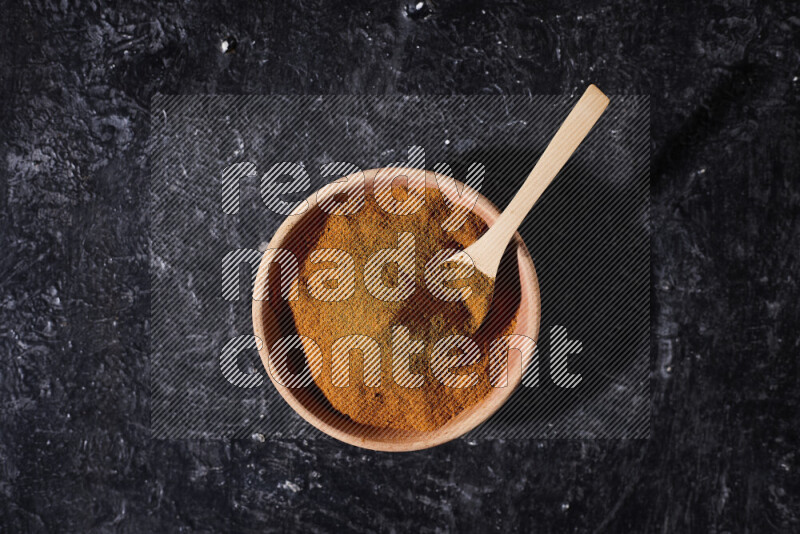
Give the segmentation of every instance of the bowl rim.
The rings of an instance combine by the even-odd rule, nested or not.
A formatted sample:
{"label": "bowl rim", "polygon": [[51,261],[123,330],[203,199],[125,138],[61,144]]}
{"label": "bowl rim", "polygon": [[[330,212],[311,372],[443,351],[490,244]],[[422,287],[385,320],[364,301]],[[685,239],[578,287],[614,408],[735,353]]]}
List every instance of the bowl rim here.
{"label": "bowl rim", "polygon": [[[268,270],[267,251],[280,247],[295,226],[321,202],[337,192],[327,184],[312,193],[287,216],[273,235],[260,261],[253,288],[252,317],[259,355],[270,380],[281,396],[304,420],[325,434],[351,445],[377,451],[400,452],[419,450],[436,446],[455,439],[476,428],[503,406],[520,383],[525,370],[518,350],[508,350],[508,379],[506,387],[497,387],[475,404],[455,416],[434,431],[405,433],[387,429],[388,438],[382,440],[379,433],[362,436],[344,430],[320,417],[299,400],[294,391],[277,381],[269,369],[269,351],[263,318],[270,301],[255,299],[268,282]],[[537,343],[541,318],[541,295],[534,263],[526,246],[518,232],[512,238],[516,245],[518,272],[520,276],[520,300],[517,323],[513,333],[525,335]],[[365,191],[370,191],[376,175],[380,172],[393,172],[395,177],[425,172],[426,187],[439,188],[442,194],[450,196],[455,192],[440,189],[435,176],[444,176],[433,171],[404,167],[391,166],[371,169],[343,177],[333,183],[348,182],[352,176],[360,181],[363,174]],[[464,193],[478,194],[473,211],[491,226],[501,212],[481,193],[454,179],[456,186]],[[350,424],[348,430],[358,428],[360,424]]]}

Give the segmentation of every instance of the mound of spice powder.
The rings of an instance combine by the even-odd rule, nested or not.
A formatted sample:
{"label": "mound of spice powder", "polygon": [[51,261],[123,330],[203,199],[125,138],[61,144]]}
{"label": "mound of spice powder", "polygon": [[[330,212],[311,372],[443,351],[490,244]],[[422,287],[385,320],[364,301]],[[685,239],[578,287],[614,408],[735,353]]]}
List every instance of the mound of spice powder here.
{"label": "mound of spice powder", "polygon": [[[447,386],[435,376],[430,364],[432,350],[437,341],[451,335],[474,336],[479,326],[475,318],[486,316],[487,295],[491,290],[491,281],[476,270],[470,278],[451,282],[451,287],[471,286],[473,295],[462,301],[447,302],[431,294],[424,280],[425,264],[442,249],[464,249],[487,230],[485,222],[473,213],[469,213],[463,225],[455,231],[443,231],[442,224],[451,212],[437,189],[427,188],[424,205],[411,215],[395,215],[385,212],[371,195],[367,195],[363,207],[352,215],[321,215],[321,229],[303,245],[311,250],[338,249],[347,252],[354,260],[356,274],[354,292],[345,300],[331,302],[314,299],[308,291],[309,278],[318,270],[332,267],[324,262],[311,262],[307,251],[300,255],[300,298],[289,303],[297,333],[313,340],[322,352],[324,366],[314,380],[333,408],[356,422],[376,427],[400,430],[429,431],[438,428],[459,413],[480,401],[492,389],[488,377],[487,336],[470,338],[480,344],[481,354],[477,362],[453,369],[455,375],[475,372],[479,380],[475,385],[459,388]],[[414,235],[416,288],[408,300],[384,301],[370,293],[363,279],[365,267],[370,257],[380,250],[398,248],[398,236],[402,231]],[[353,335],[368,336],[378,343],[380,350],[380,380],[378,386],[368,385],[364,379],[365,361],[363,351],[351,350],[349,356],[349,379],[346,386],[336,386],[333,381],[332,346],[336,340]],[[424,342],[424,351],[411,356],[410,372],[425,379],[419,387],[406,387],[393,377],[392,327],[406,327],[411,340]],[[506,323],[485,334],[495,337],[512,333],[515,323],[514,314],[509,314]],[[390,266],[381,273],[388,288],[397,282],[397,273]]]}

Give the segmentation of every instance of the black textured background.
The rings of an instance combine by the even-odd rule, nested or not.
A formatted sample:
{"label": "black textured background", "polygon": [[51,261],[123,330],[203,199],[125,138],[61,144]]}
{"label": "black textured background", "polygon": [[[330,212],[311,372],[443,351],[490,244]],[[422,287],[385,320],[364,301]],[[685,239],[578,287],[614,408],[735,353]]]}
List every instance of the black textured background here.
{"label": "black textured background", "polygon": [[[800,527],[798,328],[800,221],[798,113],[800,15],[794,3],[717,1],[691,7],[630,1],[517,3],[437,2],[380,4],[317,2],[234,5],[228,2],[157,5],[129,1],[114,9],[98,1],[3,2],[0,41],[2,251],[0,257],[0,531],[136,532],[333,530],[372,531],[520,530],[542,532],[797,532]],[[590,81],[611,94],[650,94],[652,127],[652,251],[653,439],[646,441],[455,442],[430,451],[403,455],[369,453],[330,441],[152,441],[149,429],[148,157],[149,101],[153,93],[578,93]],[[224,55],[219,46],[225,38],[232,44]]]}

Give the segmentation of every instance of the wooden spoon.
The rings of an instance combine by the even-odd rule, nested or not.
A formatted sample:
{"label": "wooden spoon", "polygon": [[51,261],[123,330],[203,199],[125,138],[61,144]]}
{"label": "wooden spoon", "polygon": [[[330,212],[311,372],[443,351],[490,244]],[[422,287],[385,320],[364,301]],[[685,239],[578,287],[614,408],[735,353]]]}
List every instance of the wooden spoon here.
{"label": "wooden spoon", "polygon": [[[488,231],[475,242],[464,250],[452,256],[448,261],[456,263],[468,262],[470,258],[476,269],[492,280],[486,295],[475,295],[486,300],[485,305],[471,308],[486,312],[489,308],[494,290],[494,284],[500,261],[508,243],[530,210],[587,135],[603,113],[610,101],[595,85],[590,85],[569,114],[543,153],[526,180],[508,206]],[[476,325],[480,325],[485,317],[475,317]]]}

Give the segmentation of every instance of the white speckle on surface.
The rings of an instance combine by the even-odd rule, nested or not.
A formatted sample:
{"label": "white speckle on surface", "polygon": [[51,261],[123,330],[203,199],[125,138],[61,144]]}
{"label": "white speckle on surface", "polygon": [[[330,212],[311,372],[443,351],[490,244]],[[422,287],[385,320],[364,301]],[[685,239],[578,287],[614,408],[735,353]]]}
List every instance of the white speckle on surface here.
{"label": "white speckle on surface", "polygon": [[288,490],[294,493],[298,493],[301,489],[300,486],[288,480],[278,485],[279,488],[282,489]]}
{"label": "white speckle on surface", "polygon": [[570,507],[569,503],[566,502],[561,504],[561,508],[562,512],[568,511]]}
{"label": "white speckle on surface", "polygon": [[415,9],[419,11],[419,10],[423,9],[424,5],[424,2],[417,2],[415,6]]}
{"label": "white speckle on surface", "polygon": [[448,139],[444,140],[444,144],[447,145],[451,144],[450,143],[450,141],[451,140]]}
{"label": "white speckle on surface", "polygon": [[49,320],[48,319],[44,326],[43,334],[49,337],[53,336],[55,333],[55,328],[53,322]]}
{"label": "white speckle on surface", "polygon": [[163,272],[169,270],[169,265],[160,257],[154,256],[151,261],[151,266],[155,267],[156,270]]}
{"label": "white speckle on surface", "polygon": [[240,156],[244,152],[245,144],[243,139],[241,135],[238,131],[234,131],[237,148],[234,151],[234,156]]}

